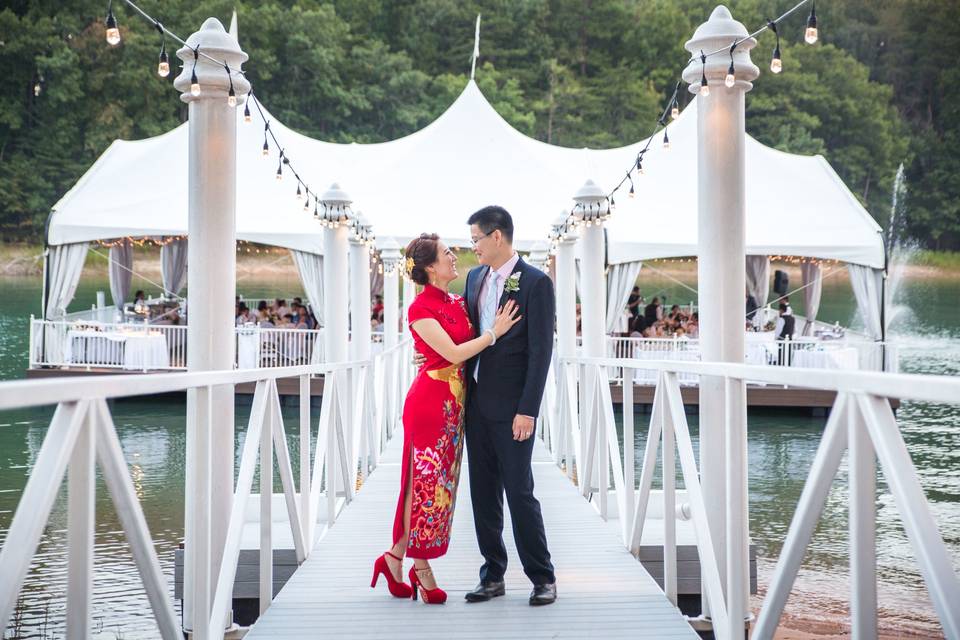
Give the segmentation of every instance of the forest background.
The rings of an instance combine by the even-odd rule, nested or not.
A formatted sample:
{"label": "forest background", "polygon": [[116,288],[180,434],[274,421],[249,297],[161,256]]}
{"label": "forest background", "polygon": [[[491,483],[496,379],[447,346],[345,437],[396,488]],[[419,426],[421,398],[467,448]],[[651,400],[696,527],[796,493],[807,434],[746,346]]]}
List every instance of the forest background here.
{"label": "forest background", "polygon": [[[404,136],[430,123],[453,102],[468,80],[476,14],[483,14],[477,84],[498,112],[517,129],[544,142],[571,147],[613,147],[648,137],[687,59],[684,44],[718,0],[337,0],[331,1],[143,0],[138,4],[184,38],[212,14],[228,25],[232,10],[238,11],[240,40],[251,61],[245,67],[259,97],[280,121],[314,138],[340,142],[376,142]],[[892,184],[899,165],[904,164],[909,195],[904,210],[903,231],[928,249],[960,250],[960,3],[955,0],[835,0],[816,3],[821,38],[814,47],[802,43],[806,7],[780,25],[784,73],[768,72],[775,36],[764,32],[751,56],[762,72],[747,100],[747,131],[762,142],[792,153],[823,154],[882,227],[888,224]],[[124,40],[116,49],[104,43],[105,0],[4,0],[0,14],[0,236],[4,241],[40,244],[49,210],[115,138],[136,139],[165,133],[186,119],[186,109],[171,86],[177,68],[164,80],[155,73],[161,36],[121,1],[113,2]],[[791,0],[734,0],[726,4],[751,31],[787,9]],[[166,41],[176,68],[176,43]]]}

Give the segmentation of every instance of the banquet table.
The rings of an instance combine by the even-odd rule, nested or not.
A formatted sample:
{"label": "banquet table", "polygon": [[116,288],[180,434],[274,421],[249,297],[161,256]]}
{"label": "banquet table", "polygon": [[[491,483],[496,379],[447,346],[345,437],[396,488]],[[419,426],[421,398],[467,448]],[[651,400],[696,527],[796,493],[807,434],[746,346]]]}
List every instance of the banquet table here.
{"label": "banquet table", "polygon": [[798,350],[793,353],[791,365],[795,367],[855,370],[859,368],[858,350],[852,347],[830,348],[820,349]]}
{"label": "banquet table", "polygon": [[130,370],[168,369],[170,365],[166,336],[160,331],[145,331],[140,329],[112,331],[98,331],[91,329],[72,329],[67,331],[67,339],[64,352],[64,358],[67,363],[108,366],[118,366]]}

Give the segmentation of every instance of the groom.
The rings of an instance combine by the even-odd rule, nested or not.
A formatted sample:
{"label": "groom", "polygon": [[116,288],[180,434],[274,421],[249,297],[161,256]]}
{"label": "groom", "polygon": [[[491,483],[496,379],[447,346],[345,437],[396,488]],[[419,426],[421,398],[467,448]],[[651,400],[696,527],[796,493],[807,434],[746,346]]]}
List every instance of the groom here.
{"label": "groom", "polygon": [[471,215],[468,221],[473,246],[480,265],[468,273],[465,292],[469,315],[478,336],[493,325],[496,310],[510,299],[516,300],[522,319],[496,343],[467,363],[468,390],[465,427],[472,501],[478,545],[485,561],[480,570],[480,584],[465,596],[468,602],[482,602],[503,594],[507,555],[502,537],[504,492],[509,506],[516,545],[525,574],[535,585],[529,599],[530,606],[551,604],[557,599],[554,570],[549,554],[540,506],[534,495],[534,480],[531,465],[535,425],[552,356],[555,315],[553,283],[545,273],[526,264],[512,248],[514,226],[510,214],[500,206],[488,206]]}

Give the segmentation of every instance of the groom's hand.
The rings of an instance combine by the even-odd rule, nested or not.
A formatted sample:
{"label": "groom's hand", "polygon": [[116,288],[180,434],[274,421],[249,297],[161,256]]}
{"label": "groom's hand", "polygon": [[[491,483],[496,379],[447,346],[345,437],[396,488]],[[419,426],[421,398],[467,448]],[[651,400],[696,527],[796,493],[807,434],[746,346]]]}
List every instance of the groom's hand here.
{"label": "groom's hand", "polygon": [[420,370],[426,361],[425,356],[415,351],[413,357],[412,363],[418,371]]}
{"label": "groom's hand", "polygon": [[535,423],[534,419],[532,417],[523,415],[516,415],[513,422],[513,432],[514,440],[519,441],[523,441],[530,438],[533,432]]}

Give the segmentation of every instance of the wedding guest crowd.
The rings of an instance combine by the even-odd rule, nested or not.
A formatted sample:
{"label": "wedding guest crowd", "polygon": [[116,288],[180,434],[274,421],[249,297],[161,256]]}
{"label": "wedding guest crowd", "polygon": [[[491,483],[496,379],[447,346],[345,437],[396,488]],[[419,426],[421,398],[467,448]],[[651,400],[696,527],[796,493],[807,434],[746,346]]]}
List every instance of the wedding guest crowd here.
{"label": "wedding guest crowd", "polygon": [[264,300],[260,300],[255,311],[251,310],[245,302],[241,301],[238,296],[236,303],[235,316],[238,327],[250,323],[254,323],[264,327],[307,329],[315,329],[319,327],[316,318],[300,297],[295,297],[288,306],[286,299],[276,298],[271,304]]}

